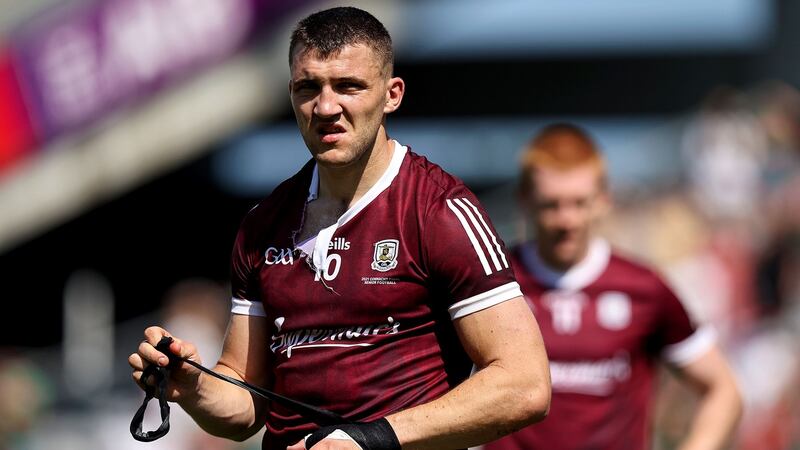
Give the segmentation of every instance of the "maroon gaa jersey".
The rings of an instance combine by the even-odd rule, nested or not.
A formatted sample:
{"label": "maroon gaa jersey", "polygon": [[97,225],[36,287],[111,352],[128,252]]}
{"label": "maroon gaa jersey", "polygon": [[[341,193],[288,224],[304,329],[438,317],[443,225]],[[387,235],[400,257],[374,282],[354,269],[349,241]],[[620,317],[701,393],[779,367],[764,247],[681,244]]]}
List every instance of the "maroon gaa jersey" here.
{"label": "maroon gaa jersey", "polygon": [[578,449],[593,450],[642,450],[650,447],[649,425],[656,363],[660,360],[680,366],[690,363],[710,349],[714,342],[714,333],[705,327],[695,329],[682,305],[670,289],[651,270],[612,253],[606,240],[592,240],[587,258],[564,273],[553,272],[538,257],[533,242],[517,248],[513,251],[512,264],[528,304],[535,312],[550,361],[552,388],[551,410],[545,420],[487,445],[486,450]]}
{"label": "maroon gaa jersey", "polygon": [[[394,151],[389,167],[376,184],[332,226],[322,230],[311,242],[297,242],[306,204],[316,198],[319,180],[314,160],[276,188],[270,196],[248,213],[240,228],[232,256],[233,313],[266,316],[271,329],[271,339],[262,346],[269,356],[270,390],[341,414],[353,420],[371,420],[439,397],[467,377],[472,366],[457,338],[451,321],[522,295],[504,246],[476,198],[462,182],[420,156],[393,141]],[[265,448],[283,449],[317,427],[292,412],[272,403],[266,424]]]}

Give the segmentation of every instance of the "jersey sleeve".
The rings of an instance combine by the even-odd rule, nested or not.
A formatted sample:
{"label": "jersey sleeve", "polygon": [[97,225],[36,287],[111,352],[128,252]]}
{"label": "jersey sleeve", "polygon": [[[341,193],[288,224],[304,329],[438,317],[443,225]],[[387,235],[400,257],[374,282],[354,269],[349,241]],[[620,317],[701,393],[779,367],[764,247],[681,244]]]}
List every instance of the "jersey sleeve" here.
{"label": "jersey sleeve", "polygon": [[248,253],[247,239],[247,235],[244,224],[240,228],[235,241],[231,259],[231,273],[232,307],[231,311],[233,314],[266,316],[263,306],[257,293],[254,288],[253,275],[255,265],[253,255]]}
{"label": "jersey sleeve", "polygon": [[448,293],[448,311],[453,320],[522,295],[511,268],[506,248],[474,194],[461,186],[445,192],[435,200],[429,209],[424,226],[423,252],[433,283]]}
{"label": "jersey sleeve", "polygon": [[661,308],[659,316],[658,333],[657,341],[660,345],[659,351],[666,362],[678,366],[684,366],[694,361],[708,351],[716,343],[716,335],[710,326],[695,327],[682,303],[675,294],[660,278],[656,277],[656,281]]}

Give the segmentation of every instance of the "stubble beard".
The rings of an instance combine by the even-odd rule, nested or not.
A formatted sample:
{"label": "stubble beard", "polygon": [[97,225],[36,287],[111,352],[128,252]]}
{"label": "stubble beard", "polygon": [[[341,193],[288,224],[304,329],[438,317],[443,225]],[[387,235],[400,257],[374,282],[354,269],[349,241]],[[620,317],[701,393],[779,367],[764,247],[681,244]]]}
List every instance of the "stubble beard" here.
{"label": "stubble beard", "polygon": [[[353,140],[342,147],[338,147],[339,143],[330,148],[325,148],[323,144],[318,141],[314,143],[321,146],[312,156],[316,159],[317,163],[332,168],[343,168],[357,166],[365,167],[374,148],[376,143],[380,128],[381,121],[377,125],[367,132],[359,135],[353,135]],[[333,161],[325,159],[322,155],[332,150],[342,153],[346,158]],[[308,141],[306,140],[307,147],[311,148]],[[347,134],[353,134],[352,132]]]}
{"label": "stubble beard", "polygon": [[582,232],[571,241],[568,249],[558,248],[562,245],[555,242],[556,237],[544,237],[543,242],[540,242],[539,247],[540,255],[544,261],[553,269],[561,271],[565,271],[580,263],[587,253],[589,245],[589,239],[588,232]]}

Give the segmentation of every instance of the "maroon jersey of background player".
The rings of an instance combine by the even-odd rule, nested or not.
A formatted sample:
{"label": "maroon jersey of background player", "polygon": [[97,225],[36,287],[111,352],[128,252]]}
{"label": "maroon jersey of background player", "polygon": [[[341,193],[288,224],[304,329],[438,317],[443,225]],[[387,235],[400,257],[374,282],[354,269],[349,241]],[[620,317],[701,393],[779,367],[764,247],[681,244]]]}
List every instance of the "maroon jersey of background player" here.
{"label": "maroon jersey of background player", "polygon": [[[438,167],[394,142],[393,158],[383,177],[331,227],[322,230],[313,241],[295,242],[307,203],[316,197],[319,179],[312,159],[298,174],[281,184],[271,195],[247,215],[237,236],[232,261],[234,314],[266,315],[272,323],[271,341],[262,344],[270,349],[271,389],[293,398],[334,411],[354,420],[373,420],[398,410],[431,401],[468,376],[471,363],[461,348],[450,321],[521,295],[503,244],[474,195],[461,182]],[[316,427],[300,417],[274,404],[270,406],[265,444],[272,448],[283,448]]]}
{"label": "maroon jersey of background player", "polygon": [[661,279],[650,270],[611,252],[609,244],[600,238],[591,242],[587,256],[578,264],[563,273],[551,271],[538,256],[533,242],[514,249],[512,263],[524,295],[537,317],[549,357],[553,395],[549,415],[543,422],[486,445],[486,450],[584,449],[601,450],[639,450],[649,448],[649,429],[653,386],[658,360],[680,365],[687,364],[708,351],[714,343],[713,332],[704,327],[695,329],[681,303]]}

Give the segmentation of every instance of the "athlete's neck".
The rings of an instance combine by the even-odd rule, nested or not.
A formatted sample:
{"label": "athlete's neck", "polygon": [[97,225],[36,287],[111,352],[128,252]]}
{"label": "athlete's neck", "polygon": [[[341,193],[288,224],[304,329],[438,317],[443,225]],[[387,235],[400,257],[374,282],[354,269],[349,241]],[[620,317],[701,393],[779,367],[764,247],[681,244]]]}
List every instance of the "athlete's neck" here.
{"label": "athlete's neck", "polygon": [[391,161],[394,150],[394,144],[384,132],[379,134],[374,146],[369,150],[357,161],[345,167],[326,167],[318,164],[319,184],[319,198],[327,200],[340,202],[348,208],[357,202],[381,177],[387,169]]}

